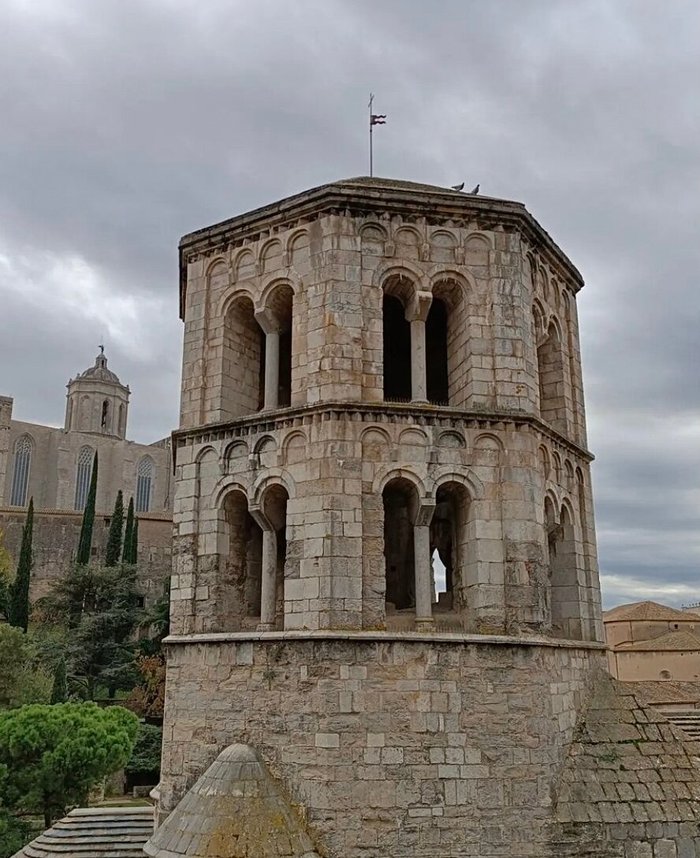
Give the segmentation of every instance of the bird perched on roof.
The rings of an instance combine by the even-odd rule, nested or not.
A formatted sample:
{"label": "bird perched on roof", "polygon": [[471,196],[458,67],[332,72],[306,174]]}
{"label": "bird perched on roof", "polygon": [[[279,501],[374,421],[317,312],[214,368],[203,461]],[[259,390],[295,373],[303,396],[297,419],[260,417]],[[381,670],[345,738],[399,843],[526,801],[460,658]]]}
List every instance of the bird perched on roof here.
{"label": "bird perched on roof", "polygon": [[464,188],[465,182],[461,182],[463,183],[457,185],[451,186],[452,189],[456,191],[462,191]]}
{"label": "bird perched on roof", "polygon": [[472,190],[468,192],[471,195],[476,195],[479,193],[480,185],[481,184],[477,184]]}

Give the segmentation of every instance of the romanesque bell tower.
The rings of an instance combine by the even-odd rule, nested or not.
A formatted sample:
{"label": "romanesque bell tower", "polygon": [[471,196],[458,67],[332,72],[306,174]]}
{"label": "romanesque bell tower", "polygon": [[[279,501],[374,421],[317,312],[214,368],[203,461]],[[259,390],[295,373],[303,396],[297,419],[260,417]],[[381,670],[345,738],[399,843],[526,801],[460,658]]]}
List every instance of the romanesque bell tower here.
{"label": "romanesque bell tower", "polygon": [[[180,430],[176,432],[175,554],[160,817],[164,819],[222,749],[245,744],[280,787],[319,854],[333,858],[428,856],[542,855],[553,773],[561,766],[589,675],[602,660],[600,599],[576,309],[582,276],[522,204],[401,181],[360,178],[328,184],[188,235],[181,242],[180,307],[185,326]],[[149,855],[181,854],[159,842],[157,832]]]}

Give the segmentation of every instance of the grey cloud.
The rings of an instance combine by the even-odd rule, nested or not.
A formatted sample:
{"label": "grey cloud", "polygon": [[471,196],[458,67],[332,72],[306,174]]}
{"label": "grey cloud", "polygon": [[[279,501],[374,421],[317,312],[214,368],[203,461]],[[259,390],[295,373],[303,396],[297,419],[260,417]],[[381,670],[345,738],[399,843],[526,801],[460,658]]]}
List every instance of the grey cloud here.
{"label": "grey cloud", "polygon": [[[0,254],[11,262],[0,270],[0,392],[16,392],[18,416],[60,423],[66,378],[92,360],[99,335],[111,330],[110,363],[133,388],[131,434],[144,441],[167,434],[176,419],[180,329],[176,316],[176,245],[180,234],[321,182],[366,172],[366,99],[371,88],[390,122],[376,133],[376,164],[378,173],[436,183],[481,182],[483,193],[523,200],[581,269],[588,283],[578,301],[598,505],[601,564],[616,600],[653,583],[663,569],[677,581],[689,581],[697,564],[688,499],[698,483],[700,384],[695,366],[700,322],[697,176],[700,117],[695,109],[700,9],[690,0],[663,7],[653,0],[547,0],[428,4],[414,0],[323,0],[185,3],[181,0],[36,0],[32,5],[9,0],[0,34]],[[77,303],[67,281],[45,276],[47,260],[79,260],[113,296],[140,300],[135,318],[114,301]],[[107,324],[117,311],[130,322]]]}

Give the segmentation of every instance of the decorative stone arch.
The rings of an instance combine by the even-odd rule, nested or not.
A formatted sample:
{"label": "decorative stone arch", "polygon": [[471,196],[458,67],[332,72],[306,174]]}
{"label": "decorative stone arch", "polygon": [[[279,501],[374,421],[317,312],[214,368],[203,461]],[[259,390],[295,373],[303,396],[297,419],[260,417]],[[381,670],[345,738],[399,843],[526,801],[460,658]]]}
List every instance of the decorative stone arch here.
{"label": "decorative stone arch", "polygon": [[559,432],[566,432],[567,424],[565,379],[564,364],[564,348],[561,333],[561,328],[556,317],[552,316],[549,320],[545,336],[537,347],[537,358],[540,412],[541,418]]}
{"label": "decorative stone arch", "polygon": [[220,462],[221,468],[223,472],[227,473],[231,470],[232,462],[237,459],[242,460],[247,468],[249,452],[249,445],[243,438],[238,438],[233,440],[223,447]]}
{"label": "decorative stone arch", "polygon": [[283,487],[287,493],[290,500],[296,498],[296,486],[294,480],[286,469],[278,468],[266,468],[266,473],[262,475],[253,483],[250,496],[251,500],[251,507],[260,508],[263,501],[263,497],[268,487],[274,485],[279,485]]}
{"label": "decorative stone arch", "polygon": [[428,486],[429,497],[435,497],[438,490],[441,486],[448,482],[452,482],[457,483],[463,486],[467,492],[471,501],[476,501],[484,498],[485,494],[484,485],[477,475],[470,469],[457,471],[448,467],[443,467],[436,470],[431,476]]}
{"label": "decorative stone arch", "polygon": [[258,252],[258,269],[261,274],[269,270],[276,270],[271,266],[268,270],[268,262],[278,256],[280,257],[280,266],[283,264],[284,248],[281,240],[277,237],[273,237],[266,240],[260,244]]}
{"label": "decorative stone arch", "polygon": [[424,240],[424,235],[415,227],[409,224],[403,223],[393,230],[392,241],[397,245],[402,245],[402,249],[400,252],[401,258],[411,258],[411,256],[417,260],[421,258],[421,251]]}
{"label": "decorative stone arch", "polygon": [[288,261],[293,262],[293,256],[296,251],[304,249],[309,245],[310,239],[309,231],[307,227],[300,227],[292,231],[288,234],[285,247],[285,251],[287,255]]}
{"label": "decorative stone arch", "polygon": [[372,490],[374,494],[381,495],[384,489],[389,482],[394,479],[403,479],[415,485],[419,498],[424,500],[428,503],[432,503],[432,494],[428,489],[425,482],[416,472],[405,466],[388,465],[377,473],[373,482]]}
{"label": "decorative stone arch", "polygon": [[552,452],[552,464],[554,481],[558,487],[561,487],[563,482],[562,477],[562,462],[560,454],[556,450]]}
{"label": "decorative stone arch", "polygon": [[563,470],[564,487],[570,492],[574,490],[575,484],[574,469],[569,458],[565,456]]}
{"label": "decorative stone arch", "polygon": [[397,275],[412,281],[415,285],[417,290],[423,290],[427,281],[424,269],[410,260],[402,260],[399,262],[393,259],[383,259],[377,266],[374,271],[373,278],[373,286],[378,288],[384,290],[387,282]]}
{"label": "decorative stone arch", "polygon": [[446,430],[439,433],[437,440],[437,447],[450,448],[466,449],[467,445],[466,440],[463,434],[456,430]]}
{"label": "decorative stone arch", "polygon": [[263,330],[255,316],[255,303],[254,296],[250,289],[239,285],[224,295],[219,305],[223,331],[223,344],[218,359],[218,370],[220,377],[220,419],[235,418],[259,411],[263,404],[265,355],[265,343]]}
{"label": "decorative stone arch", "polygon": [[[451,310],[456,309],[460,303],[468,304],[470,296],[476,289],[476,280],[470,272],[457,270],[447,266],[441,265],[439,266],[432,266],[426,277],[428,289],[434,297],[441,297],[449,306]],[[448,294],[446,291],[440,292],[440,286],[445,283],[455,283],[459,288],[455,298],[455,293]]]}
{"label": "decorative stone arch", "polygon": [[486,432],[482,432],[475,437],[472,446],[475,464],[482,466],[497,468],[502,464],[505,458],[505,448],[500,438],[492,433]]}
{"label": "decorative stone arch", "polygon": [[394,445],[393,439],[387,430],[378,425],[371,425],[362,430],[359,438],[362,448],[362,455],[363,461],[378,463],[386,462]]}
{"label": "decorative stone arch", "polygon": [[457,236],[452,232],[446,229],[438,228],[429,234],[430,254],[433,262],[444,264],[453,264],[458,261],[456,253],[459,243]]}
{"label": "decorative stone arch", "polygon": [[579,587],[577,561],[575,518],[573,508],[569,500],[564,498],[559,508],[558,530],[556,540],[550,540],[551,606],[552,630],[556,636],[574,639],[582,639],[583,635],[581,592]]}
{"label": "decorative stone arch", "polygon": [[368,221],[360,227],[358,234],[360,244],[363,254],[381,258],[384,255],[388,240],[389,233],[383,225],[376,221]]}
{"label": "decorative stone arch", "polygon": [[277,441],[274,435],[266,433],[256,439],[252,451],[255,454],[260,455],[267,452],[275,452],[278,448]]}
{"label": "decorative stone arch", "polygon": [[299,291],[300,283],[298,276],[282,276],[276,274],[264,279],[260,299],[255,310],[255,318],[265,334],[264,402],[266,410],[281,407],[287,407],[291,404],[293,343],[295,294]]}
{"label": "decorative stone arch", "polygon": [[241,474],[234,477],[228,475],[224,475],[219,479],[212,492],[211,496],[213,509],[220,510],[223,505],[227,495],[233,492],[238,492],[242,494],[249,500],[251,493],[250,485],[241,480]]}
{"label": "decorative stone arch", "polygon": [[251,246],[246,245],[237,251],[232,259],[233,282],[251,279],[256,276],[256,261],[255,254]]}
{"label": "decorative stone arch", "polygon": [[215,270],[218,266],[222,266],[228,274],[229,268],[229,260],[223,254],[217,254],[208,261],[204,273],[204,277],[209,285],[214,274]]}
{"label": "decorative stone arch", "polygon": [[544,481],[549,481],[551,474],[551,458],[548,450],[546,446],[541,443],[538,447],[538,457],[540,465],[540,468]]}
{"label": "decorative stone arch", "polygon": [[[300,429],[293,429],[283,437],[280,448],[280,454],[281,462],[285,465],[294,464],[298,461],[302,461],[305,457],[308,444],[308,438],[306,433]],[[292,451],[298,447],[302,452],[302,459],[293,459]],[[301,444],[297,443],[301,440]]]}
{"label": "decorative stone arch", "polygon": [[481,232],[471,232],[466,237],[464,243],[466,262],[473,265],[488,268],[490,259],[490,253],[493,248],[491,237]]}
{"label": "decorative stone arch", "polygon": [[253,291],[253,284],[240,285],[240,284],[231,287],[221,298],[217,307],[216,314],[217,317],[225,317],[235,302],[240,299],[248,299],[255,309],[256,303],[256,297]]}

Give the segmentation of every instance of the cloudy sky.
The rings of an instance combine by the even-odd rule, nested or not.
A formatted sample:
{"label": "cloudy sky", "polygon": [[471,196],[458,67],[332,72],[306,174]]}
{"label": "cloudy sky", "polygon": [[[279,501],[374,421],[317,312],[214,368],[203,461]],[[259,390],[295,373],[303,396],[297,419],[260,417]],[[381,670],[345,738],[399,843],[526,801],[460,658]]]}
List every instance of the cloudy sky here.
{"label": "cloudy sky", "polygon": [[700,116],[696,84],[700,77],[700,6],[696,0],[433,0],[72,0],[0,0],[0,393],[14,395],[17,419],[61,423],[66,379],[90,364],[103,338],[112,367],[133,389],[130,436],[146,443],[168,433],[176,423],[181,329],[177,314],[176,245],[181,234],[334,178],[366,174],[366,106],[369,89],[377,93],[376,108],[390,117],[376,135],[376,174],[446,185],[480,182],[485,194],[522,200],[578,265],[588,283],[579,300],[591,448],[597,454],[594,475],[605,604],[652,597],[676,604],[700,599],[700,283]]}

